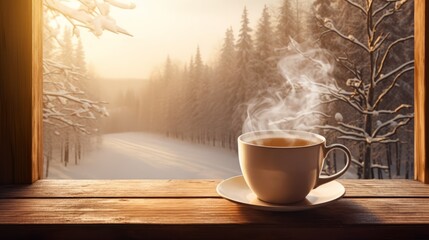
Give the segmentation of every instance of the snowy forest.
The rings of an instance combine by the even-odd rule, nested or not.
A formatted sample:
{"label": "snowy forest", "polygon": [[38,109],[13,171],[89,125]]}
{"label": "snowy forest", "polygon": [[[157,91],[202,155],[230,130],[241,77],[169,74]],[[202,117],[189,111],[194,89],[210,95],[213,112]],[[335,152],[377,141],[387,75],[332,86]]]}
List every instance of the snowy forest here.
{"label": "snowy forest", "polygon": [[[292,0],[279,0],[276,6],[271,5],[261,8],[258,22],[250,22],[246,6],[237,14],[241,16],[240,29],[226,26],[221,47],[216,56],[206,56],[197,45],[186,61],[176,60],[174,51],[168,54],[161,68],[153,69],[153,74],[138,85],[107,87],[88,70],[79,31],[88,30],[99,36],[103,30],[132,35],[116,25],[91,25],[88,19],[83,22],[84,12],[91,12],[91,21],[100,16],[108,16],[106,5],[128,9],[133,7],[117,1],[104,1],[104,7],[96,5],[72,12],[53,1],[46,1],[45,21],[50,22],[60,14],[65,15],[71,24],[67,27],[45,23],[44,66],[44,148],[46,176],[49,177],[49,163],[79,164],[86,153],[96,150],[104,134],[127,132],[143,132],[162,135],[170,139],[227,150],[235,154],[237,136],[250,129],[246,125],[249,118],[256,119],[269,107],[276,108],[275,119],[259,118],[263,126],[274,125],[281,129],[291,128],[317,132],[327,137],[328,143],[341,143],[351,149],[354,159],[348,177],[361,178],[413,178],[413,147],[413,90],[414,57],[413,50],[413,1],[359,0],[313,0],[308,6]],[[333,174],[342,163],[343,155],[333,152],[325,165],[325,174]],[[290,68],[297,68],[298,76],[290,76]],[[314,68],[314,77],[306,73]],[[79,1],[88,4],[96,1]]]}

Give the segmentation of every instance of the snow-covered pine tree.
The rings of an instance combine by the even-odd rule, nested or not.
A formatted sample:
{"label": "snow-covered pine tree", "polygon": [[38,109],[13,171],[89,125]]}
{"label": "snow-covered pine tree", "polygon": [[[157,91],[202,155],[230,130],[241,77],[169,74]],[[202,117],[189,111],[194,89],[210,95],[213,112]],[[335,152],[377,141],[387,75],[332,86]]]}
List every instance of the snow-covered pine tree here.
{"label": "snow-covered pine tree", "polygon": [[273,32],[271,24],[271,17],[268,9],[266,5],[265,5],[260,19],[257,27],[255,41],[255,54],[253,66],[255,77],[251,85],[250,86],[253,90],[251,94],[254,96],[256,95],[258,90],[263,89],[267,89],[268,87],[272,87],[278,83],[277,64],[277,59],[274,51],[275,45],[275,41]]}
{"label": "snow-covered pine tree", "polygon": [[251,35],[252,30],[249,22],[247,8],[245,7],[242,14],[241,23],[241,27],[239,31],[239,37],[236,44],[237,52],[237,76],[236,81],[240,82],[238,83],[239,88],[236,93],[237,97],[236,105],[241,104],[246,102],[249,96],[247,93],[248,89],[248,86],[251,81],[253,76],[252,69],[252,61],[254,58],[254,50],[253,41]]}
{"label": "snow-covered pine tree", "polygon": [[289,45],[290,40],[291,36],[293,38],[296,34],[295,20],[292,7],[290,2],[292,1],[290,0],[283,0],[282,4],[279,10],[280,10],[278,22],[276,26],[276,46],[279,48],[283,48]]}
{"label": "snow-covered pine tree", "polygon": [[242,121],[242,115],[244,111],[243,104],[252,97],[250,93],[252,90],[250,87],[253,80],[255,76],[252,70],[252,62],[254,58],[254,50],[253,41],[251,35],[252,30],[250,24],[248,16],[248,12],[246,7],[244,7],[241,19],[241,26],[239,32],[239,37],[236,44],[237,58],[237,74],[234,80],[237,81],[237,88],[235,92],[235,97],[234,106],[236,106],[233,119],[233,133],[235,138],[241,133]]}
{"label": "snow-covered pine tree", "polygon": [[218,68],[217,72],[218,76],[217,85],[218,98],[215,100],[218,105],[217,110],[219,113],[215,116],[219,116],[218,131],[220,131],[220,140],[223,147],[228,146],[232,146],[231,142],[235,141],[233,133],[233,125],[232,127],[234,109],[236,105],[235,100],[235,95],[239,86],[239,82],[235,79],[237,75],[236,62],[237,55],[235,47],[235,40],[232,26],[226,30],[226,31],[224,40],[220,55]]}
{"label": "snow-covered pine tree", "polygon": [[206,116],[205,112],[207,111],[208,104],[211,104],[207,101],[208,95],[209,97],[208,80],[206,74],[206,67],[203,62],[199,46],[198,46],[196,50],[194,61],[194,75],[192,81],[192,86],[196,99],[194,104],[196,107],[192,109],[193,123],[193,132],[197,139],[197,142],[203,142],[204,136],[206,133],[206,129],[205,124]]}

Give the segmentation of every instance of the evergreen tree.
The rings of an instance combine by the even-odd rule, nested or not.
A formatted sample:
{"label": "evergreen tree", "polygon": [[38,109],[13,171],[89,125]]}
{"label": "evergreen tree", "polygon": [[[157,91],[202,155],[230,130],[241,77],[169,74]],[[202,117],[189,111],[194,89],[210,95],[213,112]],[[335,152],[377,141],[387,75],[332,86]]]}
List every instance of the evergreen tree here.
{"label": "evergreen tree", "polygon": [[86,65],[85,54],[82,42],[80,37],[78,37],[77,40],[78,40],[77,45],[75,48],[74,55],[74,66],[77,67],[79,72],[84,75],[87,73],[87,69]]}
{"label": "evergreen tree", "polygon": [[256,41],[254,67],[255,77],[254,81],[250,87],[253,89],[252,95],[255,95],[257,90],[262,89],[266,89],[268,84],[271,85],[275,84],[277,75],[276,72],[276,59],[274,49],[274,43],[273,32],[271,24],[271,17],[268,11],[267,5],[264,7],[261,18],[260,18],[256,33]]}
{"label": "evergreen tree", "polygon": [[235,44],[235,40],[232,27],[231,27],[226,30],[226,31],[223,45],[221,50],[219,62],[219,67],[220,75],[222,75],[227,78],[231,76],[235,71],[236,67],[236,57]]}
{"label": "evergreen tree", "polygon": [[233,119],[233,116],[235,96],[238,88],[237,81],[235,81],[236,75],[236,55],[234,34],[232,27],[231,27],[226,30],[223,44],[218,62],[217,74],[216,81],[214,85],[215,92],[212,102],[217,105],[213,108],[217,110],[213,114],[216,118],[215,128],[217,132],[216,136],[223,147],[230,144],[230,140],[233,136],[232,133],[232,127],[231,123]]}
{"label": "evergreen tree", "polygon": [[74,56],[73,52],[74,46],[73,48],[72,36],[72,32],[70,28],[66,27],[63,32],[61,47],[60,60],[62,63],[68,66],[71,66],[73,63]]}
{"label": "evergreen tree", "polygon": [[205,74],[206,73],[205,69],[206,67],[203,63],[199,46],[198,46],[196,50],[194,61],[194,69],[193,90],[195,92],[196,98],[195,104],[196,106],[193,110],[193,115],[192,113],[194,125],[193,126],[195,134],[197,137],[197,141],[201,143],[203,135],[205,132],[204,122],[205,116],[205,111],[207,110],[207,106],[208,102],[206,101],[209,95],[208,88],[208,80]]}
{"label": "evergreen tree", "polygon": [[249,91],[250,91],[249,84],[252,80],[254,76],[252,72],[252,61],[254,57],[254,51],[253,42],[251,36],[252,29],[249,25],[248,13],[246,7],[244,7],[241,20],[241,27],[239,31],[239,38],[236,45],[237,51],[237,75],[235,79],[236,83],[236,91],[234,105],[237,107],[233,118],[233,131],[236,136],[240,134],[241,130],[242,120],[242,116],[240,116],[244,113],[243,104],[251,97]]}
{"label": "evergreen tree", "polygon": [[296,34],[296,28],[294,16],[292,8],[290,2],[292,0],[283,0],[283,2],[280,8],[280,13],[278,23],[276,28],[277,44],[278,47],[281,48],[285,47],[289,45],[290,40],[291,36],[293,38]]}
{"label": "evergreen tree", "polygon": [[247,102],[247,96],[246,91],[252,76],[251,65],[254,55],[254,50],[253,41],[251,35],[252,30],[249,24],[248,14],[246,6],[243,11],[241,23],[241,27],[239,31],[239,37],[236,44],[237,52],[237,78],[236,80],[238,84],[237,93],[237,99],[236,103],[237,105]]}

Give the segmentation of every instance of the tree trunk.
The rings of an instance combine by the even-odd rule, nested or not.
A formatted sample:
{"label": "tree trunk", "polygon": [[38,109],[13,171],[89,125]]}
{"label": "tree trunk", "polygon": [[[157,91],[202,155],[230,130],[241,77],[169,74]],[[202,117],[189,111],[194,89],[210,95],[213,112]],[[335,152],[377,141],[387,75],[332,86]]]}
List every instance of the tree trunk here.
{"label": "tree trunk", "polygon": [[81,160],[82,156],[82,147],[81,142],[79,137],[78,140],[78,159]]}
{"label": "tree trunk", "polygon": [[51,162],[53,147],[52,148],[52,143],[51,141],[48,145],[47,159],[45,169],[45,178],[48,178],[49,174],[50,160]]}
{"label": "tree trunk", "polygon": [[66,137],[64,151],[64,163],[66,167],[69,161],[69,136],[67,132]]}
{"label": "tree trunk", "polygon": [[363,162],[364,162],[363,173],[363,178],[366,179],[370,179],[372,178],[371,163],[371,145],[367,143],[365,145],[365,152]]}
{"label": "tree trunk", "polygon": [[399,176],[400,174],[401,166],[402,150],[402,144],[397,144],[398,151],[397,149],[397,151],[398,155],[397,153],[396,166],[396,175]]}
{"label": "tree trunk", "polygon": [[386,144],[386,153],[388,169],[388,175],[390,180],[392,178],[391,173],[392,157],[393,153],[392,155],[392,145],[390,144]]}
{"label": "tree trunk", "polygon": [[75,145],[74,148],[74,155],[75,165],[79,164],[78,163],[78,142],[76,141],[74,145]]}
{"label": "tree trunk", "polygon": [[[371,163],[371,143],[366,142],[365,145],[365,152],[363,161],[364,163],[363,174],[363,178],[366,179],[370,179],[372,178]],[[372,116],[370,115],[366,115],[365,120],[365,130],[367,133],[371,133],[372,131]]]}
{"label": "tree trunk", "polygon": [[[373,28],[373,6],[372,2],[369,6],[367,17],[367,26],[368,44],[370,65],[369,64],[370,73],[369,86],[367,98],[367,103],[370,107],[374,105],[375,78],[376,72],[375,74],[375,69],[376,63],[373,50],[374,42],[375,42],[374,37],[371,33],[371,29]],[[372,171],[371,165],[372,149],[371,142],[366,141],[365,145],[364,164],[364,170],[363,174],[365,179],[369,179],[374,177]],[[373,122],[372,114],[365,114],[365,131],[370,137],[372,134],[372,120]]]}
{"label": "tree trunk", "polygon": [[61,139],[60,146],[60,162],[63,163],[64,161],[64,139]]}

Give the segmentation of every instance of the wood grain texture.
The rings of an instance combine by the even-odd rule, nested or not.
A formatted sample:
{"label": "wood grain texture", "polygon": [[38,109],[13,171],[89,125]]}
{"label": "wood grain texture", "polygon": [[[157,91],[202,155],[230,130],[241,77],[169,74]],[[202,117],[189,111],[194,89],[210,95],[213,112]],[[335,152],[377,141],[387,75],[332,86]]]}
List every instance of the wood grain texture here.
{"label": "wood grain texture", "polygon": [[42,129],[43,125],[42,117],[43,111],[43,102],[42,98],[43,92],[43,65],[41,64],[43,61],[43,35],[42,31],[43,27],[43,10],[42,1],[32,0],[32,108],[31,106],[32,112],[32,151],[31,160],[32,172],[31,181],[35,182],[43,176],[43,133]]}
{"label": "wood grain texture", "polygon": [[0,107],[0,177],[0,183],[31,183],[37,179],[38,164],[37,160],[42,158],[40,152],[34,152],[42,143],[33,144],[33,140],[41,140],[40,123],[35,124],[34,119],[41,116],[40,99],[38,104],[34,104],[34,110],[32,106],[41,96],[41,86],[33,86],[33,78],[41,77],[41,48],[42,40],[40,35],[33,29],[41,26],[39,21],[33,22],[33,15],[41,18],[41,1],[15,0],[17,1],[0,1]]}
{"label": "wood grain texture", "polygon": [[167,238],[220,239],[244,238],[257,239],[310,239],[314,238],[353,239],[429,239],[429,185],[409,180],[394,180],[390,181],[374,180],[340,180],[347,188],[347,196],[327,206],[307,211],[285,213],[260,211],[225,200],[216,194],[215,189],[220,180],[90,180],[86,181],[74,180],[42,180],[30,185],[8,185],[0,187],[0,234],[8,239],[38,238],[43,239],[163,239]]}
{"label": "wood grain texture", "polygon": [[[220,196],[216,192],[216,186],[222,180],[40,180],[31,185],[0,185],[0,199],[3,198],[115,198],[119,197],[128,198],[142,198],[179,197],[183,198],[196,197],[204,197],[211,198]],[[339,181],[346,187],[346,197],[395,197],[399,196],[404,197],[429,197],[429,185],[423,184],[417,181],[409,180],[362,180],[340,179]]]}
{"label": "wood grain texture", "polygon": [[429,5],[427,4],[425,0],[418,0],[414,1],[415,7],[414,15],[415,19],[415,79],[414,89],[415,101],[414,105],[415,111],[415,119],[414,123],[415,129],[415,178],[422,182],[429,183],[429,161],[426,150],[429,149],[429,143],[428,139],[429,133],[429,128],[427,127],[429,119],[428,117],[429,107],[427,92],[427,86],[429,82],[427,73],[428,69],[428,64],[426,60],[428,43],[427,41],[428,35],[428,30],[426,26],[427,22]]}
{"label": "wood grain texture", "polygon": [[0,224],[133,224],[180,224],[185,225],[208,224],[225,224],[229,225],[254,224],[282,225],[290,227],[321,227],[357,225],[364,224],[380,225],[429,224],[429,210],[428,199],[416,198],[399,199],[395,198],[380,199],[368,198],[348,198],[342,199],[325,207],[301,212],[281,213],[256,210],[237,204],[221,198],[149,198],[133,199],[122,198],[112,199],[66,199],[6,199],[0,200]]}
{"label": "wood grain texture", "polygon": [[203,225],[175,225],[171,224],[165,225],[154,224],[148,225],[135,224],[121,225],[94,224],[86,225],[59,225],[42,224],[38,225],[0,225],[0,231],[6,239],[77,239],[81,240],[90,239],[117,239],[121,240],[126,239],[222,239],[261,239],[265,240],[274,239],[292,239],[296,240],[305,239],[332,239],[361,240],[374,239],[381,240],[386,239],[403,240],[418,239],[424,240],[429,238],[429,234],[427,230],[427,226],[417,225],[357,225],[349,228],[345,228],[336,226],[322,227],[308,227],[294,228],[282,225],[278,226],[272,225],[254,225],[250,224],[242,225],[227,225],[217,224],[211,225],[207,224]]}

